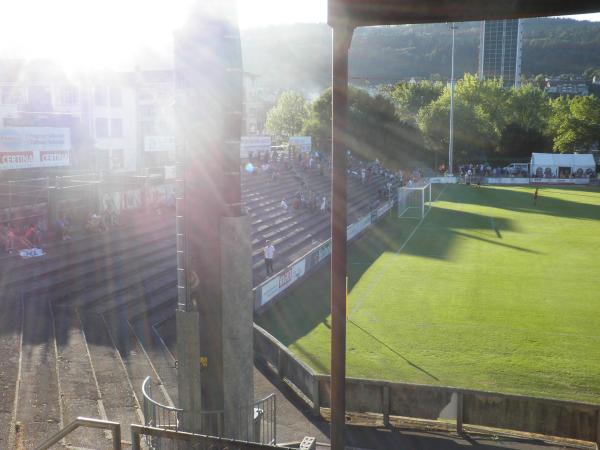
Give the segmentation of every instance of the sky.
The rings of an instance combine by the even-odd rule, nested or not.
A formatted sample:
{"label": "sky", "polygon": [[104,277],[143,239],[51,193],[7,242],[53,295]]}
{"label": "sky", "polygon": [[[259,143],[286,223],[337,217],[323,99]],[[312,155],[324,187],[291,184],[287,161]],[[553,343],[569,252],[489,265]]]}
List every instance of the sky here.
{"label": "sky", "polygon": [[[125,68],[144,49],[151,49],[166,56],[170,51],[173,32],[183,24],[193,0],[20,0],[5,2],[0,17],[0,58],[48,58],[56,60],[67,68]],[[326,22],[326,0],[238,0],[239,23],[242,29],[281,24]],[[576,18],[600,21],[600,13]]]}

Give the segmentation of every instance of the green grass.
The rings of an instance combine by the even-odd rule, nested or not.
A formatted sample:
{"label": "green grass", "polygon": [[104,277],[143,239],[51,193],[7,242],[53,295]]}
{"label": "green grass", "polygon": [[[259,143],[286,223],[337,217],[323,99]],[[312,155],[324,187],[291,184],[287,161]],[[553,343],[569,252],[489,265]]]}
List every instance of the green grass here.
{"label": "green grass", "polygon": [[[433,195],[441,194],[424,221],[399,219],[391,215],[351,246],[348,263],[350,292],[347,334],[347,376],[461,387],[600,403],[600,190],[592,188],[540,188],[540,199],[533,205],[533,188],[449,186],[445,190],[435,189]],[[258,322],[319,373],[328,373],[330,366],[329,274],[325,268],[259,318]]]}

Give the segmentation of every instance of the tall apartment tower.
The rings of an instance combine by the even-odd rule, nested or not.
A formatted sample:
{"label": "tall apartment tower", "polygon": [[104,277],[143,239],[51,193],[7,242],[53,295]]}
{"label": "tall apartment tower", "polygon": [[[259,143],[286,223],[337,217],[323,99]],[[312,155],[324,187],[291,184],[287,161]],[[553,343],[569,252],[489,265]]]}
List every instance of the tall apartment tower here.
{"label": "tall apartment tower", "polygon": [[481,26],[479,60],[479,79],[494,78],[502,78],[506,87],[514,86],[516,87],[520,86],[521,71],[522,39],[522,23],[520,19],[507,19],[503,20],[496,20],[482,21]]}

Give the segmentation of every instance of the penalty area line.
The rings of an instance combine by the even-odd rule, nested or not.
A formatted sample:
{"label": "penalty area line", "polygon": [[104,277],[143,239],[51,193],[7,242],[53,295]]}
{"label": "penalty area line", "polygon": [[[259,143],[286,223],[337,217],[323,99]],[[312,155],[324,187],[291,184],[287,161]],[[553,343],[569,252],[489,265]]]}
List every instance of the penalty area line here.
{"label": "penalty area line", "polygon": [[[381,269],[377,275],[376,279],[371,282],[368,292],[361,296],[352,309],[352,313],[361,307],[364,303],[365,299],[369,297],[374,289],[379,283],[382,277],[388,273],[390,268],[390,264],[389,261],[387,266],[381,268]],[[403,243],[394,253],[399,254],[405,247],[414,235],[424,221],[427,217],[432,208],[430,207],[425,213],[418,223]],[[438,200],[447,188],[447,185],[444,186],[440,192],[434,200],[434,202]],[[348,314],[348,320],[352,319],[350,311]]]}

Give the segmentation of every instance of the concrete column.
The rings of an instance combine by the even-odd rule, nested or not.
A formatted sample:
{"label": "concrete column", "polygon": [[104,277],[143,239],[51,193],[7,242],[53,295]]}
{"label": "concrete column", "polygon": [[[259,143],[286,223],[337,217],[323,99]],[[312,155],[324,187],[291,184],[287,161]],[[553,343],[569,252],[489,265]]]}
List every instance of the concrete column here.
{"label": "concrete column", "polygon": [[318,377],[313,375],[312,380],[312,401],[313,403],[312,412],[314,416],[320,416],[320,404],[319,383],[319,379]]}
{"label": "concrete column", "polygon": [[176,323],[178,368],[177,373],[178,379],[179,407],[183,409],[182,426],[184,431],[202,433],[201,413],[202,409],[201,400],[201,381],[199,329],[199,312],[177,310],[176,315]]}
{"label": "concrete column", "polygon": [[382,394],[382,402],[383,416],[383,420],[384,426],[388,427],[390,424],[389,415],[390,417],[390,389],[389,385],[385,385],[381,388],[383,389]]}
{"label": "concrete column", "polygon": [[464,396],[462,392],[458,392],[457,395],[456,418],[457,433],[463,433],[463,406]]}
{"label": "concrete column", "polygon": [[348,101],[348,55],[354,29],[346,24],[333,24],[332,55],[332,182],[331,221],[331,334],[331,450],[345,450],[345,385],[346,369],[345,365],[346,353],[346,270],[347,260],[346,256],[347,246],[347,175],[346,170],[347,130],[346,121]]}
{"label": "concrete column", "polygon": [[221,219],[221,248],[222,314],[223,319],[221,327],[222,335],[224,427],[225,437],[250,440],[253,434],[253,405],[254,400],[253,365],[253,309],[251,260],[252,256],[250,219],[246,216],[240,217],[225,217]]}

